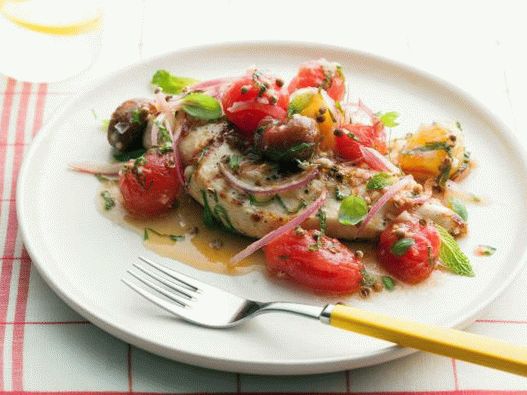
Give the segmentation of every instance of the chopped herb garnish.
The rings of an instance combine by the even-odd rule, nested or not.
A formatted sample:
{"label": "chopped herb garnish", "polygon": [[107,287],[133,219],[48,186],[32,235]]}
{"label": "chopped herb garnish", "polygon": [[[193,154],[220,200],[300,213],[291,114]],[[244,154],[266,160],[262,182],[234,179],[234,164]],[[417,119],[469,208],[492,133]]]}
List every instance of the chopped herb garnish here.
{"label": "chopped herb garnish", "polygon": [[203,221],[206,226],[211,227],[215,227],[219,226],[232,233],[237,234],[239,233],[234,227],[231,222],[226,209],[218,203],[219,200],[216,192],[214,190],[214,199],[216,203],[212,210],[209,204],[206,191],[201,190],[204,208],[203,215]]}
{"label": "chopped herb garnish", "polygon": [[240,163],[241,159],[241,156],[233,154],[229,157],[229,161],[228,164],[230,168],[233,172],[236,172],[239,168]]}
{"label": "chopped herb garnish", "polygon": [[393,176],[387,173],[382,172],[376,174],[369,179],[366,186],[368,190],[379,190],[393,184],[394,178]]}
{"label": "chopped herb garnish", "polygon": [[403,154],[408,155],[424,152],[442,150],[448,152],[446,153],[450,153],[452,146],[450,145],[446,142],[429,142],[422,146],[418,147],[415,148],[408,151],[404,151]]}
{"label": "chopped herb garnish", "polygon": [[104,208],[105,210],[109,210],[115,207],[115,201],[113,197],[111,195],[109,191],[105,190],[106,191],[102,191],[100,195],[101,195],[102,198],[104,203]]}
{"label": "chopped herb garnish", "polygon": [[131,114],[131,122],[137,124],[141,124],[141,110],[139,109],[134,109]]}
{"label": "chopped herb garnish", "polygon": [[365,287],[372,287],[377,281],[377,277],[370,273],[365,269],[362,269],[361,272],[362,276],[361,285]]}
{"label": "chopped herb garnish", "polygon": [[214,215],[209,205],[206,192],[207,191],[201,190],[201,193],[204,206],[203,217],[203,221],[205,225],[209,227],[213,227],[216,225],[216,221],[214,217]]}
{"label": "chopped herb garnish", "polygon": [[460,122],[458,121],[454,122],[456,123],[456,127],[461,131],[463,130]]}
{"label": "chopped herb garnish", "polygon": [[[306,206],[306,204],[304,200],[300,200],[296,208],[292,209],[290,209],[279,195],[275,195],[274,198],[283,209],[289,214],[295,214],[299,211]],[[272,201],[272,199],[269,201],[263,203],[266,203]],[[262,205],[261,201],[259,204]],[[250,198],[252,197],[251,195]]]}
{"label": "chopped herb garnish", "polygon": [[276,150],[266,150],[265,155],[270,159],[277,162],[294,159],[298,153],[301,153],[307,150],[312,150],[314,143],[309,143],[303,142],[298,144],[291,147],[284,151]]}
{"label": "chopped herb garnish", "polygon": [[415,244],[415,240],[411,238],[403,238],[398,240],[392,245],[391,250],[392,254],[396,255],[397,256],[401,256],[405,255],[409,248]]}
{"label": "chopped herb garnish", "polygon": [[181,93],[184,88],[194,84],[199,81],[190,78],[184,77],[178,77],[173,75],[169,72],[165,70],[158,70],[153,76],[151,82],[155,86],[160,88],[166,93],[173,94],[177,94]]}
{"label": "chopped herb garnish", "polygon": [[141,148],[139,149],[127,152],[117,152],[113,153],[113,157],[116,161],[121,162],[126,162],[132,159],[135,159],[143,155],[146,151],[145,149]]}
{"label": "chopped herb garnish", "polygon": [[454,197],[451,197],[448,201],[448,206],[465,221],[469,220],[468,219],[468,212],[466,207],[463,202],[459,199]]}
{"label": "chopped herb garnish", "polygon": [[395,283],[394,279],[390,276],[382,276],[381,280],[385,288],[390,291],[394,289],[395,287]]}
{"label": "chopped herb garnish", "polygon": [[446,229],[441,226],[436,224],[435,226],[438,231],[441,240],[440,255],[440,259],[449,270],[456,274],[466,276],[474,277],[474,273],[468,257],[463,252],[454,238],[449,233]]}
{"label": "chopped herb garnish", "polygon": [[391,111],[393,112],[379,113],[378,116],[380,120],[386,127],[390,128],[398,126],[399,124],[397,121],[398,116],[399,118],[399,113],[395,112]]}
{"label": "chopped herb garnish", "polygon": [[323,209],[319,209],[317,214],[316,215],[319,220],[319,222],[320,230],[323,235],[326,233],[327,229],[327,220],[326,213]]}
{"label": "chopped herb garnish", "polygon": [[356,195],[352,195],[345,198],[341,203],[338,214],[338,219],[340,224],[347,225],[355,225],[362,221],[366,216],[368,212],[368,205],[364,199]]}
{"label": "chopped herb garnish", "polygon": [[275,199],[274,197],[270,199],[261,201],[257,199],[254,195],[250,195],[249,193],[249,203],[254,206],[264,206],[269,204]]}
{"label": "chopped herb garnish", "polygon": [[496,252],[496,248],[488,245],[478,245],[475,251],[476,255],[481,256],[491,256]]}
{"label": "chopped herb garnish", "polygon": [[218,119],[222,117],[223,113],[221,105],[217,99],[209,95],[198,92],[194,92],[185,96],[182,100],[182,109],[189,115],[197,119],[209,121]]}
{"label": "chopped herb garnish", "polygon": [[447,160],[441,164],[440,167],[440,173],[438,176],[436,180],[437,184],[440,188],[444,188],[445,187],[448,180],[449,180],[452,167],[452,162],[451,160]]}
{"label": "chopped herb garnish", "polygon": [[185,235],[168,234],[160,232],[152,228],[144,228],[144,240],[148,240],[149,238],[149,232],[150,232],[160,237],[167,238],[173,241],[181,241],[185,240]]}
{"label": "chopped herb garnish", "polygon": [[98,179],[98,181],[102,183],[107,182],[112,182],[116,180],[108,177],[102,174],[98,173],[93,175]]}

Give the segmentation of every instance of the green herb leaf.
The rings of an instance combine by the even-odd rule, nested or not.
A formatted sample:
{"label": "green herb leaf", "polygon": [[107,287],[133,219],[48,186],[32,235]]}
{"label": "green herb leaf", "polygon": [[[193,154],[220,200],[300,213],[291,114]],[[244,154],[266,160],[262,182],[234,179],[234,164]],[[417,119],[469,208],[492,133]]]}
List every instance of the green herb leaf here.
{"label": "green herb leaf", "polygon": [[387,290],[392,291],[395,287],[395,283],[394,279],[390,276],[382,276],[382,279],[381,279],[384,286]]}
{"label": "green herb leaf", "polygon": [[272,150],[265,150],[265,156],[274,161],[278,161],[293,160],[297,154],[303,152],[307,150],[312,150],[314,143],[309,143],[303,142],[298,144],[291,147],[284,151]]}
{"label": "green herb leaf", "polygon": [[411,238],[403,238],[398,240],[392,245],[391,250],[392,253],[397,256],[401,256],[405,255],[409,248],[415,244],[415,240]]}
{"label": "green herb leaf", "polygon": [[476,249],[476,255],[483,256],[491,256],[496,252],[496,248],[488,245],[478,245]]}
{"label": "green herb leaf", "polygon": [[404,151],[403,154],[414,154],[423,152],[434,151],[442,150],[448,152],[446,153],[450,152],[451,148],[451,147],[448,143],[444,142],[429,142],[422,146],[418,147],[415,148],[408,151]]}
{"label": "green herb leaf", "polygon": [[397,119],[399,117],[399,113],[395,112],[387,112],[385,113],[381,113],[379,116],[380,121],[387,127],[389,128],[398,126]]}
{"label": "green herb leaf", "polygon": [[288,116],[290,117],[297,113],[301,113],[310,103],[314,95],[314,92],[306,92],[304,93],[300,93],[294,96],[294,97],[290,102],[288,106]]}
{"label": "green herb leaf", "polygon": [[237,155],[234,154],[229,157],[229,162],[228,164],[231,170],[235,172],[239,169],[240,161],[241,161],[241,157],[238,155]]}
{"label": "green herb leaf", "polygon": [[456,127],[461,131],[463,130],[460,122],[458,121],[454,122],[456,123]]}
{"label": "green herb leaf", "polygon": [[216,204],[212,210],[209,204],[206,191],[201,190],[202,197],[204,205],[203,217],[203,221],[206,226],[211,227],[220,227],[230,232],[236,234],[240,234],[234,227],[229,217],[226,209],[218,203],[219,200],[216,193],[214,191],[214,197]]}
{"label": "green herb leaf", "polygon": [[361,285],[365,287],[371,287],[377,282],[377,278],[366,270],[367,269],[362,269],[361,272],[362,276]]}
{"label": "green herb leaf", "polygon": [[109,126],[110,122],[110,119],[103,119],[101,122],[101,127],[103,130],[107,130]]}
{"label": "green herb leaf", "polygon": [[202,120],[215,120],[221,118],[223,114],[221,105],[218,100],[211,96],[198,92],[194,92],[189,94],[182,99],[182,108],[186,113],[195,118]]}
{"label": "green herb leaf", "polygon": [[106,191],[102,191],[101,194],[100,194],[103,199],[104,203],[104,208],[105,210],[109,210],[115,207],[115,201],[111,195],[109,191],[105,190]]}
{"label": "green herb leaf", "polygon": [[185,236],[183,235],[169,234],[160,232],[152,228],[144,228],[144,232],[143,236],[144,240],[148,240],[149,238],[149,232],[150,232],[160,237],[167,238],[173,241],[181,241],[185,240]]}
{"label": "green herb leaf", "polygon": [[337,201],[341,201],[345,199],[348,195],[343,194],[339,189],[340,188],[336,187],[335,192],[335,198]]}
{"label": "green herb leaf", "polygon": [[[275,195],[274,198],[283,209],[289,214],[295,214],[299,211],[306,206],[306,204],[304,200],[300,200],[299,205],[298,203],[297,207],[292,209],[287,206],[283,200],[279,195]],[[255,205],[263,205],[273,200],[271,199],[270,201],[263,202],[259,202]],[[250,194],[250,199],[255,197],[251,196]]]}
{"label": "green herb leaf", "polygon": [[367,184],[366,186],[368,190],[379,190],[393,184],[394,178],[393,176],[387,173],[382,172],[376,174],[369,179]]}
{"label": "green herb leaf", "polygon": [[178,77],[173,75],[169,72],[165,70],[158,70],[153,76],[151,82],[155,86],[161,88],[165,93],[172,94],[179,94],[186,87],[194,84],[199,81],[189,78],[183,77]]}
{"label": "green herb leaf", "polygon": [[206,191],[202,190],[201,189],[201,193],[204,206],[203,217],[203,221],[205,225],[209,227],[213,227],[216,225],[216,221],[213,213],[208,202],[207,194]]}
{"label": "green herb leaf", "polygon": [[126,162],[132,159],[136,159],[143,155],[146,151],[145,149],[141,148],[139,149],[127,152],[117,152],[113,153],[113,157],[116,161],[121,162]]}
{"label": "green herb leaf", "polygon": [[136,108],[136,109],[133,110],[131,114],[131,122],[137,124],[141,124],[141,110]]}
{"label": "green herb leaf", "polygon": [[450,235],[446,229],[441,226],[436,224],[435,226],[438,231],[441,240],[440,255],[441,260],[449,270],[456,274],[473,277],[474,273],[468,257],[463,252],[454,238]]}
{"label": "green herb leaf", "polygon": [[356,195],[352,195],[345,198],[341,203],[339,210],[338,217],[339,223],[346,225],[355,225],[362,221],[366,216],[368,212],[368,206],[364,199]]}
{"label": "green herb leaf", "polygon": [[320,230],[322,235],[326,234],[327,226],[327,220],[326,213],[323,209],[319,209],[317,214],[315,215],[317,216],[319,220]]}
{"label": "green herb leaf", "polygon": [[448,206],[465,221],[469,220],[468,219],[468,212],[466,207],[463,202],[459,199],[454,197],[451,197],[448,202]]}
{"label": "green herb leaf", "polygon": [[[264,206],[269,204],[274,201],[275,197],[272,198],[267,200],[259,200],[253,195],[249,194],[249,203],[254,206]],[[281,198],[277,195],[276,194],[277,201],[287,210],[284,203]]]}

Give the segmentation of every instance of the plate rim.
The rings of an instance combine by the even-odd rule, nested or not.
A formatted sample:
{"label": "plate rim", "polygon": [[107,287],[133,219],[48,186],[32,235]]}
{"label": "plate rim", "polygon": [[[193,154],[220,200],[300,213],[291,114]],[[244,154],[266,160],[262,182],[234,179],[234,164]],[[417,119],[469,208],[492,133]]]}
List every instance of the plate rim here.
{"label": "plate rim", "polygon": [[[39,262],[37,248],[29,237],[30,224],[26,222],[23,202],[27,191],[25,180],[30,172],[31,160],[43,140],[52,130],[51,126],[82,97],[113,80],[122,73],[145,64],[158,62],[177,54],[195,51],[240,49],[252,47],[308,49],[327,50],[341,52],[403,70],[447,89],[450,93],[466,102],[481,114],[485,114],[484,120],[500,132],[498,134],[514,152],[523,171],[527,174],[527,158],[526,151],[519,139],[509,126],[491,109],[470,93],[437,75],[409,64],[377,54],[344,46],[327,44],[322,42],[281,40],[248,40],[246,41],[228,41],[183,47],[133,62],[126,66],[97,78],[88,80],[79,86],[76,93],[48,118],[33,141],[24,157],[18,176],[15,204],[20,233],[25,247],[39,273],[50,288],[70,307],[98,327],[119,339],[156,354],[181,362],[213,369],[241,373],[283,375],[290,374],[317,374],[370,366],[396,359],[417,352],[413,349],[407,349],[392,345],[371,353],[351,359],[344,357],[331,357],[282,361],[235,359],[226,360],[221,358],[180,350],[168,349],[162,344],[142,337],[127,329],[111,322],[106,316],[101,317],[89,309],[94,306],[88,300],[80,301],[74,299],[53,280],[44,263]],[[442,323],[443,327],[464,328],[470,324],[501,295],[524,268],[527,261],[527,248],[525,248],[516,266],[490,295],[474,304],[472,309],[464,313],[461,319]]]}

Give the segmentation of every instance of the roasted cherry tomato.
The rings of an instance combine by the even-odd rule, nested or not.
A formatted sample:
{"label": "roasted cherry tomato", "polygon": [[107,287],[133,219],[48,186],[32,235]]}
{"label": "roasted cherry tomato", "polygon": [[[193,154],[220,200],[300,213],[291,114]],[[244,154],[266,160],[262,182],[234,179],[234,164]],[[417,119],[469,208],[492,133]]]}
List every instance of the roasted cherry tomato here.
{"label": "roasted cherry tomato", "polygon": [[264,117],[269,116],[278,120],[284,120],[287,115],[288,95],[283,86],[283,81],[274,77],[262,74],[258,71],[254,71],[251,76],[244,77],[234,82],[223,95],[222,100],[222,105],[227,118],[232,123],[246,135],[250,138],[256,129],[259,123]]}
{"label": "roasted cherry tomato", "polygon": [[441,243],[439,235],[436,229],[433,225],[426,223],[420,223],[416,220],[407,222],[395,222],[390,225],[381,233],[377,253],[380,262],[386,270],[399,279],[408,283],[418,283],[428,278],[434,269],[438,259]]}
{"label": "roasted cherry tomato", "polygon": [[130,214],[137,217],[148,217],[160,215],[172,207],[182,187],[178,181],[176,163],[171,153],[161,154],[154,150],[147,153],[143,156],[126,164],[120,176],[119,183],[120,190],[123,198],[123,205]]}
{"label": "roasted cherry tomato", "polygon": [[343,99],[345,92],[345,78],[341,68],[337,63],[331,63],[324,59],[320,59],[307,62],[301,65],[296,76],[291,81],[288,87],[288,90],[290,94],[298,89],[308,87],[313,87],[325,89],[330,97],[337,101],[341,101]]}
{"label": "roasted cherry tomato", "polygon": [[335,130],[335,150],[338,155],[344,159],[349,160],[358,160],[362,158],[362,154],[360,148],[361,145],[368,147],[374,148],[382,154],[387,154],[388,152],[386,141],[386,137],[383,126],[381,122],[377,122],[373,125],[347,124],[342,126],[341,129]]}
{"label": "roasted cherry tomato", "polygon": [[289,231],[264,247],[268,271],[272,274],[283,274],[298,284],[316,291],[329,294],[349,294],[359,289],[362,281],[362,271],[363,266],[359,258],[347,247],[338,240],[325,236],[318,236],[315,230],[299,230]]}

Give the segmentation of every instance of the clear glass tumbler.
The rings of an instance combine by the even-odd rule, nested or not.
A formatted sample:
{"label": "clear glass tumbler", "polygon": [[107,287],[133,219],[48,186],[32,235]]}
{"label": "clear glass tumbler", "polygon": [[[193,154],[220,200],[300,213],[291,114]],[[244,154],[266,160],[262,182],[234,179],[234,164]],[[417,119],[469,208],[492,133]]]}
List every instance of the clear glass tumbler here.
{"label": "clear glass tumbler", "polygon": [[89,68],[96,58],[100,47],[102,20],[102,14],[99,1],[89,0],[0,0],[0,73],[18,80],[33,82],[52,82],[64,80],[76,75]]}

